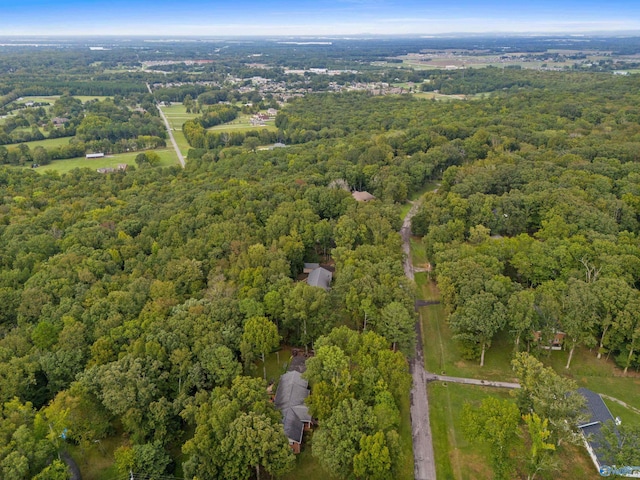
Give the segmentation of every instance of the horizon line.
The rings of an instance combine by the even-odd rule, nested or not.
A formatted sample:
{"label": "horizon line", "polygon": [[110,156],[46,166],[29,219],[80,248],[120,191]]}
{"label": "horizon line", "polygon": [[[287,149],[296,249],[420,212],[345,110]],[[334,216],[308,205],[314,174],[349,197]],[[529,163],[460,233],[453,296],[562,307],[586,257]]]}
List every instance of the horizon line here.
{"label": "horizon line", "polygon": [[562,36],[571,37],[611,35],[640,36],[640,29],[625,29],[615,30],[600,29],[596,30],[574,31],[487,31],[483,32],[465,31],[457,31],[434,33],[373,33],[367,32],[351,33],[347,32],[330,34],[322,33],[287,34],[199,34],[184,34],[174,33],[162,34],[150,33],[146,34],[136,33],[12,33],[0,34],[0,38],[17,37],[47,37],[68,38],[125,37],[148,38],[166,38],[170,37],[177,38],[330,38],[359,37],[392,37],[421,38],[426,39],[439,37],[490,36]]}

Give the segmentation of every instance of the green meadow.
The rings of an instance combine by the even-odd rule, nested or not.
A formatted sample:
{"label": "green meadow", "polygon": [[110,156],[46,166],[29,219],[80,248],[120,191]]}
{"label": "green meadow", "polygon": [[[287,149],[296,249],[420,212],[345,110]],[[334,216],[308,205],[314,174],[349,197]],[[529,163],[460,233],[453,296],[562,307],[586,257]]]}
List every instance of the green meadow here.
{"label": "green meadow", "polygon": [[[87,159],[83,157],[53,161],[49,164],[37,168],[36,171],[42,172],[49,171],[55,171],[59,173],[65,173],[77,168],[89,168],[94,169],[116,167],[120,164],[126,164],[131,166],[135,166],[135,158],[141,151],[110,155],[96,159]],[[168,166],[177,165],[178,161],[174,150],[169,148],[158,150],[154,150],[160,157],[160,162],[159,166]]]}

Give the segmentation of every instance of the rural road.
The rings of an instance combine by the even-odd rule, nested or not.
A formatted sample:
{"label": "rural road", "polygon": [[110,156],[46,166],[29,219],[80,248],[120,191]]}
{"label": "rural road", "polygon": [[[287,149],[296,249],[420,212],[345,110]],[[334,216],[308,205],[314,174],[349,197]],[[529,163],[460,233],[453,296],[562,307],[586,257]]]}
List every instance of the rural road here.
{"label": "rural road", "polygon": [[[167,118],[161,108],[158,102],[155,103],[161,116],[164,122],[171,142],[180,162],[183,169],[186,165],[184,157],[179,149],[174,137],[173,132]],[[149,92],[152,94],[152,91],[148,82],[146,85]]]}
{"label": "rural road", "polygon": [[[416,323],[417,340],[414,358],[411,361],[410,366],[413,382],[411,392],[411,403],[410,407],[412,427],[414,462],[414,479],[419,480],[436,480],[435,460],[434,455],[432,435],[429,416],[429,409],[426,385],[429,377],[424,368],[421,328],[419,319]],[[404,268],[405,274],[409,279],[414,280],[414,270],[412,262],[410,248],[411,226],[411,219],[419,209],[420,202],[416,201],[404,219],[400,234],[403,240],[404,262]]]}

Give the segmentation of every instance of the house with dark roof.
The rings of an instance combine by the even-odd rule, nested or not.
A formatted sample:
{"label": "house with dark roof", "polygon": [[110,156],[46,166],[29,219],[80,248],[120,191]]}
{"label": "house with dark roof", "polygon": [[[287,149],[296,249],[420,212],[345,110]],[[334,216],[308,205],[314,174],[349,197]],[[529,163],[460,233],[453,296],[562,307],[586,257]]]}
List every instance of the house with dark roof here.
{"label": "house with dark roof", "polygon": [[320,267],[319,263],[304,263],[303,269],[303,273],[308,274],[312,272],[314,270]]}
{"label": "house with dark roof", "polygon": [[332,272],[322,267],[313,269],[307,278],[308,285],[325,289],[327,292],[330,288],[330,286],[332,279]]}
{"label": "house with dark roof", "polygon": [[274,402],[277,409],[281,411],[283,418],[284,431],[289,441],[289,445],[296,454],[300,452],[304,431],[311,428],[312,418],[308,411],[308,407],[303,403],[309,394],[308,382],[302,378],[301,373],[297,371],[289,371],[280,377],[279,383]]}
{"label": "house with dark roof", "polygon": [[[599,394],[585,388],[579,388],[578,391],[586,400],[586,415],[587,419],[581,424],[578,427],[583,437],[583,441],[590,456],[599,473],[603,474],[612,467],[608,464],[601,451],[600,436],[602,426],[607,422],[617,423],[607,406],[602,399]],[[617,472],[620,476],[639,478],[640,474],[631,473],[625,474]]]}

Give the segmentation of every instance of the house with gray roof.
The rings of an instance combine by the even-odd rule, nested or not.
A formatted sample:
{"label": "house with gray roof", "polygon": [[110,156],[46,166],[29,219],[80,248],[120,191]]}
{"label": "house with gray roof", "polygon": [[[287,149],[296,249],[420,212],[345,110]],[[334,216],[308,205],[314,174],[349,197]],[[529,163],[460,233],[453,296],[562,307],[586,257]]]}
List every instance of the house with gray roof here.
{"label": "house with gray roof", "polygon": [[307,274],[311,273],[314,270],[321,267],[320,266],[319,263],[304,263],[303,269],[303,273]]}
{"label": "house with gray roof", "polygon": [[320,267],[311,271],[307,279],[308,285],[322,288],[329,291],[332,278],[332,272],[322,267]]}
{"label": "house with gray roof", "polygon": [[[600,439],[602,426],[607,422],[617,423],[607,406],[604,402],[599,394],[585,388],[579,388],[578,393],[582,395],[586,401],[586,415],[587,419],[581,424],[578,427],[583,437],[583,441],[592,460],[598,471],[601,475],[608,476],[611,472],[612,466],[608,464],[601,451],[601,446]],[[638,478],[640,477],[640,473],[635,473],[630,470],[627,474],[620,471],[615,472],[620,476]]]}
{"label": "house with gray roof", "polygon": [[312,418],[304,402],[309,394],[308,382],[302,378],[300,372],[296,371],[289,371],[280,377],[279,383],[274,402],[277,409],[281,411],[283,418],[284,431],[289,441],[289,445],[295,453],[300,453],[300,449],[305,429],[311,428]]}

